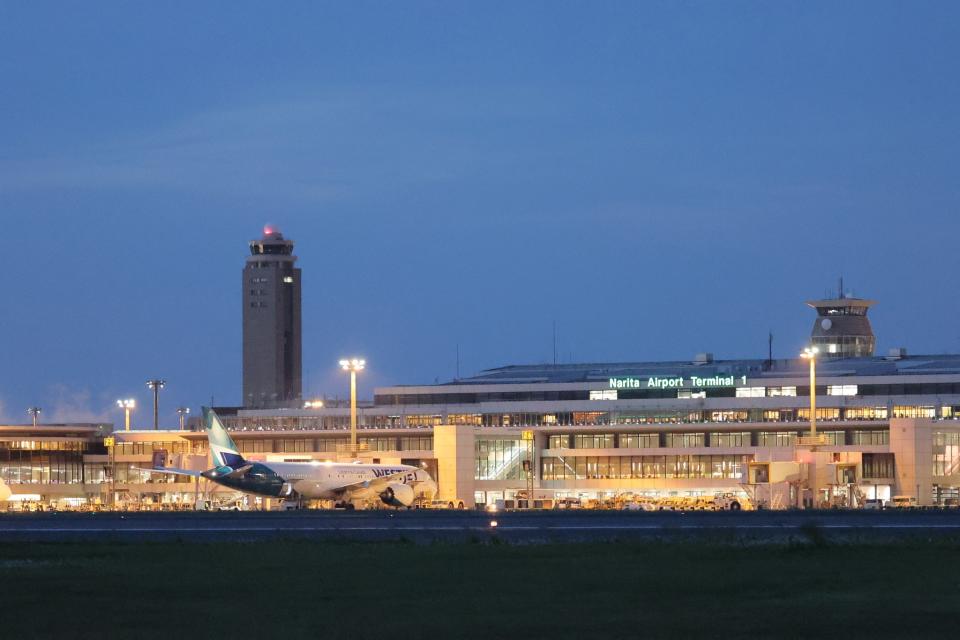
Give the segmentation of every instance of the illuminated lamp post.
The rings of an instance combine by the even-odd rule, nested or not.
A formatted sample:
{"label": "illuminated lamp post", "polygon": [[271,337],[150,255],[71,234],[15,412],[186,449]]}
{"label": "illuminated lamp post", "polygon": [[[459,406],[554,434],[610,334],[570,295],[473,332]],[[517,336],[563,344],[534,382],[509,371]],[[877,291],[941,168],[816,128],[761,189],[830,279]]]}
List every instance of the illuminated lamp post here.
{"label": "illuminated lamp post", "polygon": [[159,379],[151,379],[146,382],[146,386],[153,391],[154,397],[154,430],[158,430],[158,412],[159,392],[165,385],[165,380]]}
{"label": "illuminated lamp post", "polygon": [[130,418],[131,412],[136,406],[136,401],[132,398],[124,399],[117,400],[117,405],[125,411],[125,430],[129,431],[131,422]]}
{"label": "illuminated lamp post", "polygon": [[809,361],[810,399],[810,432],[809,434],[811,443],[815,442],[817,437],[816,426],[816,358],[819,350],[816,346],[805,348],[800,357]]}
{"label": "illuminated lamp post", "polygon": [[179,419],[179,429],[182,431],[184,428],[185,418],[190,412],[190,407],[179,407],[176,409]]}
{"label": "illuminated lamp post", "polygon": [[819,350],[815,345],[804,349],[800,357],[809,361],[810,432],[808,437],[800,440],[810,446],[812,460],[814,461],[809,474],[809,486],[812,496],[812,507],[817,509],[819,489],[817,483],[816,455],[813,455],[819,442],[816,430],[816,360]]}
{"label": "illuminated lamp post", "polygon": [[357,372],[362,371],[365,367],[365,360],[356,358],[344,359],[338,361],[342,369],[350,372],[351,385],[350,390],[350,414],[351,436],[351,451],[355,457],[357,452],[357,416],[356,393],[356,378]]}
{"label": "illuminated lamp post", "polygon": [[32,421],[33,427],[37,427],[38,423],[39,416],[42,411],[40,407],[29,407],[27,410],[28,415],[32,416]]}

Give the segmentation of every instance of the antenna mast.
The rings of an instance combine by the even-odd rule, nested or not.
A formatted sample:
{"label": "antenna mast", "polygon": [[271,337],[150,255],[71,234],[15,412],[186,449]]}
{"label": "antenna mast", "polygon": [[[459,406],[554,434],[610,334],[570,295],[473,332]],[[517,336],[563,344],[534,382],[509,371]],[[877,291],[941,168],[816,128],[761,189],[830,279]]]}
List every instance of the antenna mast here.
{"label": "antenna mast", "polygon": [[556,322],[554,319],[553,324],[553,364],[556,365],[557,363],[557,351],[556,328]]}

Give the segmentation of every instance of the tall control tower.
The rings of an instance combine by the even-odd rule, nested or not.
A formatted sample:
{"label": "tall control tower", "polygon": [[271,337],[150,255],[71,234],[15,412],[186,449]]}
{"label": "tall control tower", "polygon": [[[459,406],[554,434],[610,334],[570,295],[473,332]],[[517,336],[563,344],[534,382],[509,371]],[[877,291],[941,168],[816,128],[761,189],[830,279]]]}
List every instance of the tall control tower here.
{"label": "tall control tower", "polygon": [[831,299],[808,301],[807,305],[815,309],[818,314],[811,335],[811,344],[818,347],[822,358],[872,357],[875,353],[876,339],[867,315],[868,310],[876,301],[847,297],[844,292],[841,279],[838,297]]}
{"label": "tall control tower", "polygon": [[301,270],[295,267],[296,258],[293,254],[293,242],[285,239],[277,228],[264,226],[263,238],[249,242],[250,253],[243,271],[242,291],[243,307],[243,406],[249,408],[299,407],[302,396],[301,287]]}

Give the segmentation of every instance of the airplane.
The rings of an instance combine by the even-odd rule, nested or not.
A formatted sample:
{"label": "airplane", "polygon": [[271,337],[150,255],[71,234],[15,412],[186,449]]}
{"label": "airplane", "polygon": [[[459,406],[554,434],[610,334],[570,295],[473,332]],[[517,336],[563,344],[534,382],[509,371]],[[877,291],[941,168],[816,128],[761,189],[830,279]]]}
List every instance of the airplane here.
{"label": "airplane", "polygon": [[431,495],[436,493],[436,484],[426,471],[417,467],[403,464],[391,465],[311,461],[307,462],[263,462],[247,460],[241,454],[215,412],[204,407],[205,428],[214,467],[203,472],[155,465],[147,471],[202,477],[221,485],[245,493],[293,501],[299,498],[333,500],[337,506],[352,510],[356,501],[377,499],[389,506],[410,508],[419,493]]}

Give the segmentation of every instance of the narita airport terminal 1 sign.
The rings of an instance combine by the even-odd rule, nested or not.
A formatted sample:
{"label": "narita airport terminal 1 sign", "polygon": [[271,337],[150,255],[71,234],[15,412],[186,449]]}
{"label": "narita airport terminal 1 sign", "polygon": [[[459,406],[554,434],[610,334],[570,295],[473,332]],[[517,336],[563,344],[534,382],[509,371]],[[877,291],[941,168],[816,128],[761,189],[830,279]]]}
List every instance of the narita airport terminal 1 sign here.
{"label": "narita airport terminal 1 sign", "polygon": [[695,389],[746,386],[747,382],[747,376],[720,375],[706,377],[692,376],[652,376],[644,378],[638,377],[609,377],[609,389],[679,389],[684,388]]}

